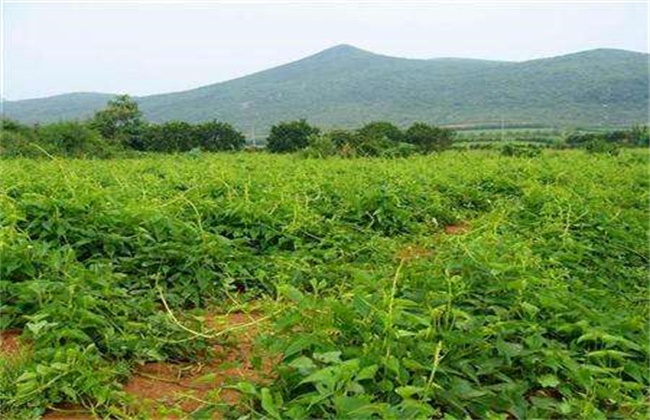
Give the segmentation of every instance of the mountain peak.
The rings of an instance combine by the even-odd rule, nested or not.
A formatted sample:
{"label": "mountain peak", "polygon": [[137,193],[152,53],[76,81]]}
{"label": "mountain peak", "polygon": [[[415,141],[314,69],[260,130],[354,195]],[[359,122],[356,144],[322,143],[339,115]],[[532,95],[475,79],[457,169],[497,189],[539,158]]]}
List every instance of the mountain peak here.
{"label": "mountain peak", "polygon": [[356,47],[348,44],[339,44],[321,51],[313,56],[328,57],[337,57],[352,56],[369,55],[373,55],[373,53]]}

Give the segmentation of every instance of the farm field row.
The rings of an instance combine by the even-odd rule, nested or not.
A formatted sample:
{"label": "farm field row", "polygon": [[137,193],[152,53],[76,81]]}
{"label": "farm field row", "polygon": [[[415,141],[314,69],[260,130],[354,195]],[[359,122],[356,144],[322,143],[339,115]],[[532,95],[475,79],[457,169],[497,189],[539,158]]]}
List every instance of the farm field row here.
{"label": "farm field row", "polygon": [[[95,416],[150,417],[175,414],[195,418],[249,416],[273,418],[646,418],[650,382],[648,308],[649,155],[645,150],[624,150],[616,157],[573,150],[546,150],[536,157],[507,157],[493,151],[453,151],[401,159],[314,159],[258,153],[188,154],[105,160],[0,160],[0,328],[8,338],[18,336],[18,350],[0,353],[0,418],[34,418],[70,408]],[[157,414],[134,402],[135,380],[154,376],[187,389]]]}

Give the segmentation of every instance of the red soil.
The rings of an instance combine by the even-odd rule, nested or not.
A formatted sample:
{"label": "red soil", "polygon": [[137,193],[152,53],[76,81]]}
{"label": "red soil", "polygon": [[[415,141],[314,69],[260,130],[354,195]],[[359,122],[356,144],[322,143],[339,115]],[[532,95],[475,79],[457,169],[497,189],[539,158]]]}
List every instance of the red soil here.
{"label": "red soil", "polygon": [[[242,397],[236,390],[224,389],[224,386],[244,380],[260,383],[268,382],[272,377],[272,368],[279,358],[266,355],[259,355],[261,360],[259,368],[254,367],[252,360],[257,355],[254,350],[254,340],[258,336],[260,323],[246,325],[260,320],[261,316],[257,314],[232,313],[227,315],[214,315],[206,317],[205,324],[216,331],[239,326],[243,328],[233,330],[229,335],[220,337],[219,343],[213,346],[215,357],[204,363],[183,364],[163,363],[148,363],[138,368],[124,387],[124,391],[133,398],[132,410],[149,418],[181,419],[204,405],[205,401],[222,403],[231,406],[239,403]],[[63,404],[47,411],[42,418],[52,420],[73,419],[78,420],[95,418],[81,406]],[[20,341],[21,330],[8,330],[0,332],[0,356],[9,356],[18,354],[25,347]],[[220,418],[220,414],[216,413],[213,417]]]}
{"label": "red soil", "polygon": [[7,330],[0,332],[0,354],[5,355],[15,355],[20,352],[21,346],[19,336],[23,333],[19,330]]}
{"label": "red soil", "polygon": [[[134,398],[133,408],[157,419],[162,415],[166,418],[181,418],[204,405],[204,401],[224,403],[228,405],[236,405],[242,396],[236,391],[222,387],[243,380],[258,382],[268,381],[271,377],[271,372],[275,359],[267,356],[261,358],[261,369],[255,369],[251,361],[255,355],[253,351],[253,342],[258,332],[257,324],[233,331],[232,337],[236,343],[229,345],[215,345],[213,348],[217,357],[205,364],[201,363],[190,364],[148,363],[137,369],[123,389]],[[260,315],[248,315],[240,313],[235,313],[224,316],[218,316],[206,323],[217,331],[239,325],[246,324],[259,319]]]}
{"label": "red soil", "polygon": [[446,234],[453,235],[460,235],[465,234],[469,232],[470,228],[469,224],[463,221],[459,223],[458,224],[445,226],[444,231]]}
{"label": "red soil", "polygon": [[70,404],[61,404],[60,406],[47,412],[43,415],[42,419],[51,420],[91,420],[96,419],[88,411],[82,407]]}

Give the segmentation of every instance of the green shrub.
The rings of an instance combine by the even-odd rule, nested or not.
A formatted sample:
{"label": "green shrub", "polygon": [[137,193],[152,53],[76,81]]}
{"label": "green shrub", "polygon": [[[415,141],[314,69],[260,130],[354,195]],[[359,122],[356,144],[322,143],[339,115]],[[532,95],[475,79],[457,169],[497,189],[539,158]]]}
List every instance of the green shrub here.
{"label": "green shrub", "polygon": [[35,131],[38,143],[52,154],[68,157],[97,157],[104,158],[111,157],[114,153],[116,149],[116,145],[109,145],[98,133],[82,123],[69,121],[54,123],[38,127]]}
{"label": "green shrub", "polygon": [[523,145],[507,144],[502,147],[500,152],[503,156],[526,157],[535,157],[540,155],[542,150],[540,147],[532,145]]}
{"label": "green shrub", "polygon": [[382,156],[386,157],[395,158],[401,158],[411,156],[418,153],[418,149],[415,145],[408,143],[400,142],[387,149],[383,152]]}
{"label": "green shrub", "polygon": [[601,154],[606,154],[612,156],[617,156],[620,152],[619,146],[615,143],[607,142],[603,140],[593,140],[585,144],[585,148],[588,153]]}
{"label": "green shrub", "polygon": [[314,134],[309,137],[309,146],[305,149],[300,152],[304,157],[317,158],[323,158],[335,155],[337,154],[337,148],[331,138],[329,134]]}
{"label": "green shrub", "polygon": [[13,122],[4,122],[0,134],[0,157],[36,157],[59,156],[80,158],[89,157],[107,158],[115,155],[120,149],[118,145],[110,144],[96,132],[81,122],[60,122],[40,126],[30,127]]}

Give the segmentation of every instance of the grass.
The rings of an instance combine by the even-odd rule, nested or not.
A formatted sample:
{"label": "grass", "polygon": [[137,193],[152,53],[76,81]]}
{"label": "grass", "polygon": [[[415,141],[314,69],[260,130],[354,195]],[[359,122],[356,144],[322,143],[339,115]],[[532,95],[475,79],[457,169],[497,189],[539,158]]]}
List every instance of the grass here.
{"label": "grass", "polygon": [[[403,159],[310,159],[262,154],[224,154],[160,156],[105,161],[20,159],[0,161],[2,176],[0,198],[0,255],[1,329],[19,328],[30,345],[29,354],[18,362],[0,364],[0,378],[14,378],[0,386],[0,413],[5,417],[39,416],[48,408],[73,403],[101,415],[134,416],[121,389],[139,362],[201,360],[218,337],[198,322],[202,308],[218,306],[225,312],[247,300],[262,300],[274,326],[258,344],[268,352],[283,355],[271,384],[241,383],[235,387],[248,397],[245,404],[225,412],[275,418],[466,418],[643,418],[647,417],[648,361],[648,153],[628,150],[615,157],[549,150],[534,158],[507,157],[491,151],[450,151],[432,156]],[[218,402],[205,401],[201,414],[223,408]]]}

